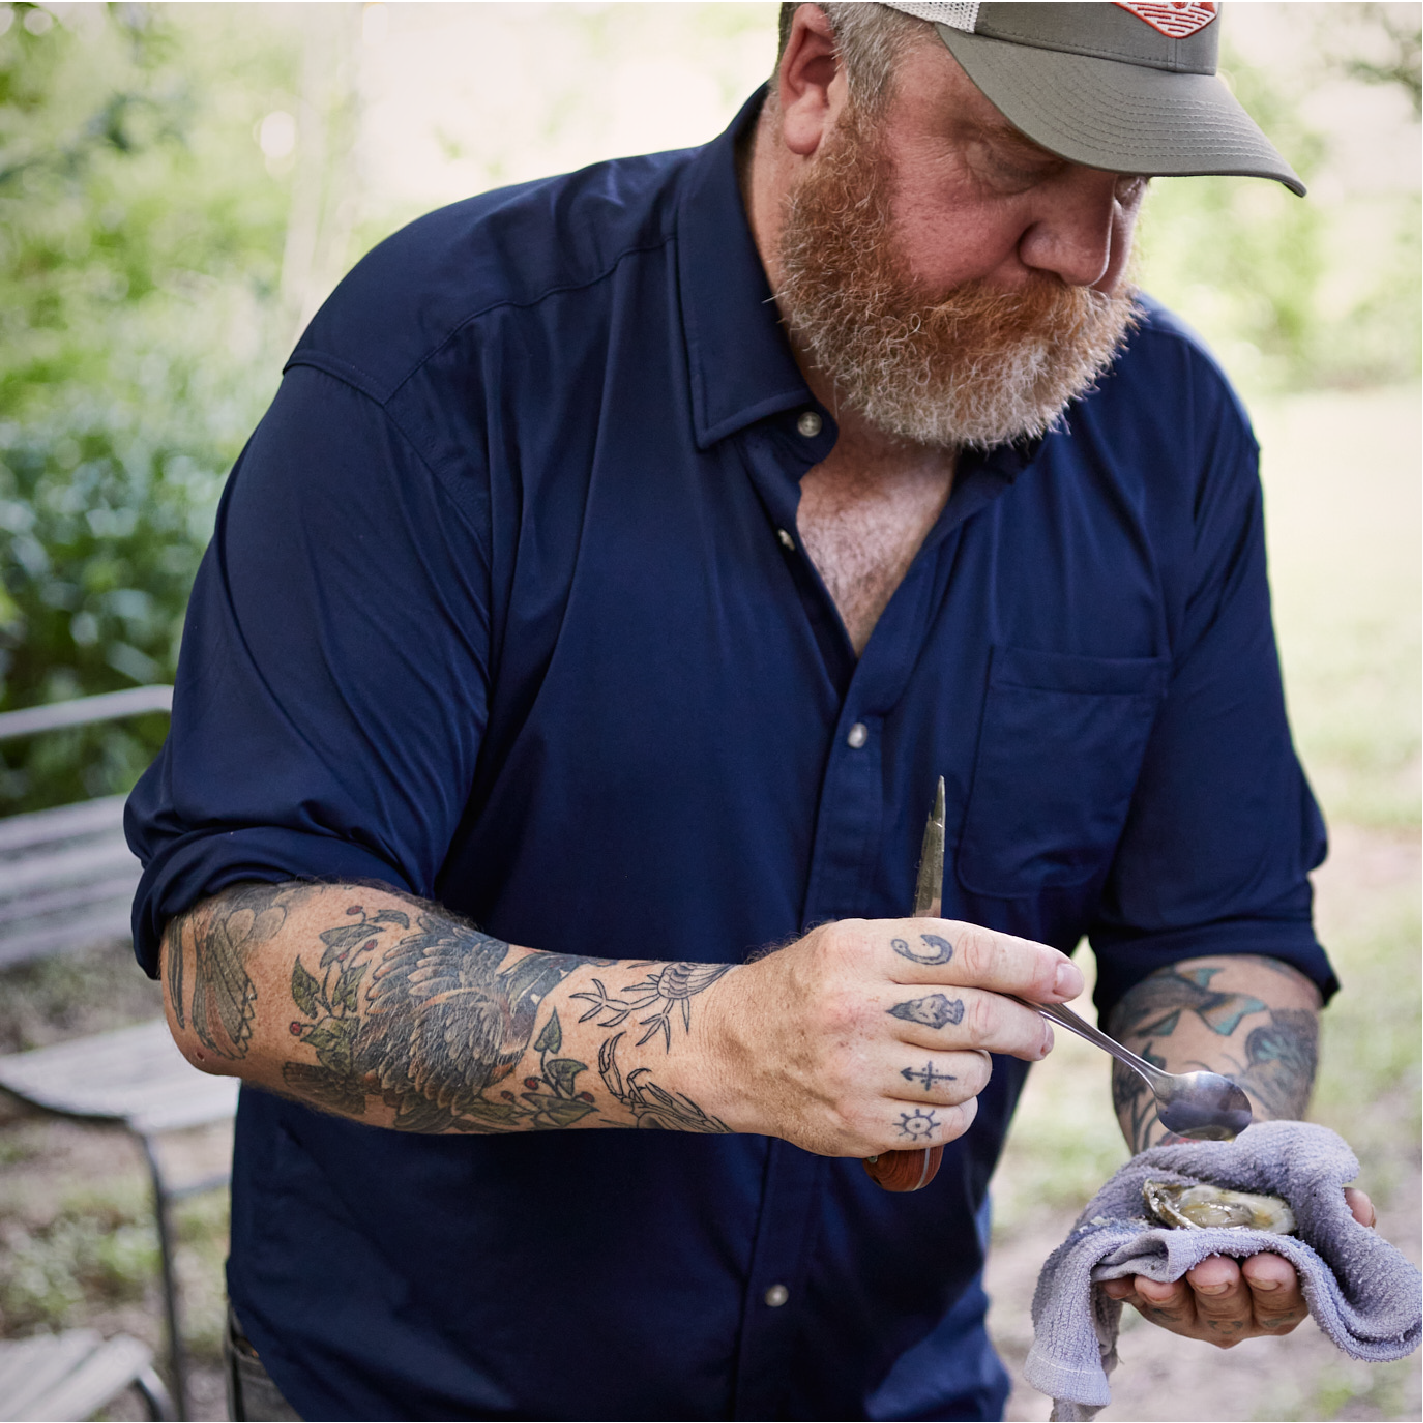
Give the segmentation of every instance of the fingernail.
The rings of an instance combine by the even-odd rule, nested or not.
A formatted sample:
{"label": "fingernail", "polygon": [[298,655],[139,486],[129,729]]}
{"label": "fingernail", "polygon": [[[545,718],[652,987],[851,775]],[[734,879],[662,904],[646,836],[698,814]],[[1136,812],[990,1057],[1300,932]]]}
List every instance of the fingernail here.
{"label": "fingernail", "polygon": [[1080,970],[1071,961],[1065,961],[1057,967],[1054,985],[1055,992],[1065,998],[1075,997],[1083,991],[1085,981]]}
{"label": "fingernail", "polygon": [[1226,1284],[1218,1285],[1198,1285],[1194,1287],[1196,1293],[1208,1296],[1215,1296],[1225,1293],[1230,1287]]}
{"label": "fingernail", "polygon": [[1273,1292],[1279,1288],[1279,1282],[1267,1278],[1261,1279],[1256,1279],[1248,1277],[1250,1285],[1252,1289],[1263,1292]]}

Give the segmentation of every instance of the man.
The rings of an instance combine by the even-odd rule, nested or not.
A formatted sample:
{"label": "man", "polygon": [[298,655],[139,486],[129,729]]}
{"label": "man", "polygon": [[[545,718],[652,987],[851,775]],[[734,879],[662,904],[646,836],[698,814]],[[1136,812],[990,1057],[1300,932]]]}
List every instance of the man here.
{"label": "man", "polygon": [[[982,1329],[986,1188],[1025,1070],[1053,1041],[1041,1018],[1003,995],[1058,1003],[1083,987],[1065,951],[1089,934],[1099,959],[1099,1005],[1130,1043],[1171,1067],[1209,1063],[1238,1076],[1263,1116],[1299,1115],[1310,1088],[1317,1006],[1336,985],[1311,929],[1308,872],[1324,855],[1323,827],[1290,747],[1268,612],[1254,442],[1227,384],[1191,337],[1125,285],[1146,174],[1229,171],[1299,182],[1214,78],[1213,6],[787,6],[775,79],[715,144],[489,194],[422,220],[361,262],[301,340],[275,402],[235,469],[189,613],[169,743],[131,800],[130,837],[147,865],[134,916],[142,962],[162,975],[176,1041],[200,1068],[241,1075],[229,1279],[239,1376],[307,1417],[997,1417],[1007,1385]],[[1220,1344],[1292,1327],[1304,1309],[1289,1265],[1208,1261],[1177,1286],[1121,1285],[1160,1324]],[[949,793],[944,919],[907,919],[920,832],[938,775]],[[929,1143],[946,1147],[938,1179],[916,1194],[881,1192],[857,1159]],[[1118,1108],[1134,1150],[1160,1134],[1143,1093],[1119,1079]]]}

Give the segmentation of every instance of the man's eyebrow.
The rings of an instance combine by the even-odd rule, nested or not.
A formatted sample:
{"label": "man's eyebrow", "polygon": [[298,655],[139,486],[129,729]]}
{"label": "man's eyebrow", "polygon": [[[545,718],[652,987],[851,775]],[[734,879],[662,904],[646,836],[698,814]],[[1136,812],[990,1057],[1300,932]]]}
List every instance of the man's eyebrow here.
{"label": "man's eyebrow", "polygon": [[997,146],[1010,150],[1014,155],[1036,160],[1044,160],[1052,162],[1062,161],[1058,155],[1034,141],[1008,120],[1000,117],[979,121],[973,126],[978,136]]}

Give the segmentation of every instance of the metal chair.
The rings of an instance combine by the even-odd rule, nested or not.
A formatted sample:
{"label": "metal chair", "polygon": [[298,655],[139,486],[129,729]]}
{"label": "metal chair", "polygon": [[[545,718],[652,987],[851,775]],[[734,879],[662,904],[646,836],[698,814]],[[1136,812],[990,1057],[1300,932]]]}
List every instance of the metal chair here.
{"label": "metal chair", "polygon": [[70,1420],[82,1423],[132,1385],[143,1397],[151,1420],[167,1420],[173,1417],[169,1396],[152,1368],[149,1348],[130,1336],[118,1335],[106,1341],[94,1330],[78,1329],[55,1335],[42,1335],[20,1341],[0,1341],[0,1423],[22,1420]]}
{"label": "metal chair", "polygon": [[[150,1173],[160,1254],[173,1400],[177,1418],[187,1418],[186,1363],[174,1266],[171,1207],[177,1200],[227,1183],[229,1171],[178,1184],[166,1172],[158,1143],[165,1133],[233,1118],[239,1085],[235,1079],[207,1076],[189,1065],[173,1043],[165,1021],[160,1020],[0,1058],[0,1089],[32,1108],[69,1120],[121,1126],[138,1140]],[[141,869],[122,838],[122,798],[116,796],[0,820],[0,967],[129,935],[129,910]],[[67,703],[0,714],[0,740],[172,707],[170,687],[144,687]]]}

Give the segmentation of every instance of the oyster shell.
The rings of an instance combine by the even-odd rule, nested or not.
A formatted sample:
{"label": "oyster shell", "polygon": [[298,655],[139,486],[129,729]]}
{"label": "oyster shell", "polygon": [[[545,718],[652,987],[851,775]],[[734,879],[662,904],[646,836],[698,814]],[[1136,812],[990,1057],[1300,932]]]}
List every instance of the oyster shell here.
{"label": "oyster shell", "polygon": [[1296,1233],[1296,1220],[1288,1203],[1276,1197],[1251,1194],[1209,1184],[1186,1185],[1147,1180],[1143,1186],[1143,1195],[1148,1211],[1161,1223],[1173,1228],[1199,1229],[1208,1228],[1251,1229],[1284,1235]]}

